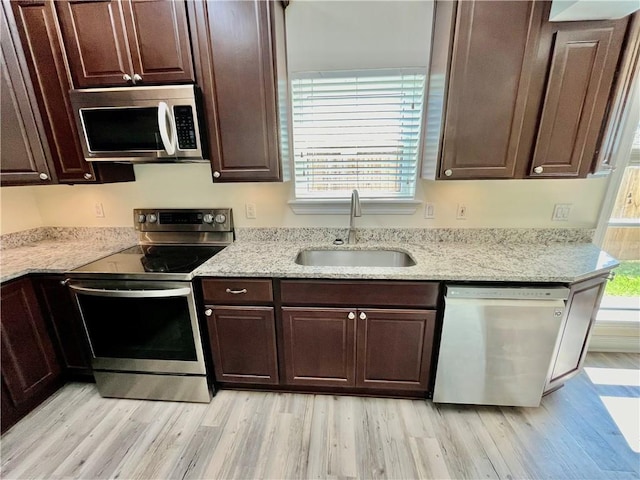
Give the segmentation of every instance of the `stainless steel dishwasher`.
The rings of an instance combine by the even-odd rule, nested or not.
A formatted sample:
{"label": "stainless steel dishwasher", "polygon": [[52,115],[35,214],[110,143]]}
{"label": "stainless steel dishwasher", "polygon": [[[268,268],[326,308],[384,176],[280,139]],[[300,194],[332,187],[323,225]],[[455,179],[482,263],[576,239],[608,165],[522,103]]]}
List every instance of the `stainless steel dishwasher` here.
{"label": "stainless steel dishwasher", "polygon": [[515,288],[457,285],[447,285],[446,290],[443,326],[433,400],[440,403],[523,406],[539,406],[556,343],[569,290],[563,287],[543,288]]}

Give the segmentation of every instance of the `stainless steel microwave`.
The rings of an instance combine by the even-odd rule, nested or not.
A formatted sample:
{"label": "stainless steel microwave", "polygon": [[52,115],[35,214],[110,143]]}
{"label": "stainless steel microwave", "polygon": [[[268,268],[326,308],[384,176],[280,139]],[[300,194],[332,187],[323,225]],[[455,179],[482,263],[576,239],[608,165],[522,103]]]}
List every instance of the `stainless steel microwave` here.
{"label": "stainless steel microwave", "polygon": [[203,151],[201,125],[198,118],[198,93],[194,85],[176,85],[172,86],[151,86],[71,90],[70,96],[86,161],[153,162],[191,162],[204,160]]}

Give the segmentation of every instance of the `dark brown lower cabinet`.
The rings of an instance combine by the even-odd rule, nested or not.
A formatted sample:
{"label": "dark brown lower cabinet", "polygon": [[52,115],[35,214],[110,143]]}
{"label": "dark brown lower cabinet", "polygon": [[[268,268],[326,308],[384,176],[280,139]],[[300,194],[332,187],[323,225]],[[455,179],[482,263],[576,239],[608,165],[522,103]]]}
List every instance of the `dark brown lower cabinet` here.
{"label": "dark brown lower cabinet", "polygon": [[286,383],[290,385],[355,387],[377,390],[412,391],[428,391],[432,351],[435,323],[435,311],[399,309],[379,309],[295,308],[283,307],[283,321],[284,351]]}
{"label": "dark brown lower cabinet", "polygon": [[90,350],[89,343],[80,314],[73,297],[67,286],[63,283],[65,278],[63,275],[52,275],[50,276],[38,276],[33,278],[33,282],[43,315],[51,324],[56,342],[59,348],[60,358],[66,374],[73,376],[88,376],[92,374]]}
{"label": "dark brown lower cabinet", "polygon": [[357,341],[357,365],[356,386],[379,389],[412,390],[426,391],[428,389],[435,324],[436,311],[375,309],[366,309],[358,312]]}
{"label": "dark brown lower cabinet", "polygon": [[208,316],[208,329],[216,379],[220,382],[225,383],[279,384],[276,342],[274,307],[240,306],[208,306],[206,312]]}
{"label": "dark brown lower cabinet", "polygon": [[316,386],[334,386],[351,387],[355,386],[355,348],[356,316],[355,309],[333,308],[294,308],[282,307],[285,365],[284,366],[287,385]]}
{"label": "dark brown lower cabinet", "polygon": [[590,338],[607,280],[607,276],[600,276],[571,285],[564,318],[561,326],[560,341],[552,365],[545,392],[549,392],[558,388],[568,380],[579,373],[587,353]]}
{"label": "dark brown lower cabinet", "polygon": [[29,278],[23,278],[3,285],[1,289],[2,315],[0,320],[1,338],[2,416],[2,428],[3,432],[24,415],[45,399],[62,384],[61,368],[43,316],[40,311],[35,291]]}

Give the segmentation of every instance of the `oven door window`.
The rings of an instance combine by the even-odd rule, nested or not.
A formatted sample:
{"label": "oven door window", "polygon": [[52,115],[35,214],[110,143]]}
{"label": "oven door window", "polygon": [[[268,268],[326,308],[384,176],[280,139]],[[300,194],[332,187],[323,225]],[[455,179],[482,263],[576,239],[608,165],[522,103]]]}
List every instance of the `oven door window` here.
{"label": "oven door window", "polygon": [[135,108],[111,108],[85,109],[81,110],[81,115],[87,140],[89,152],[145,151],[155,151],[164,150],[160,134],[158,122],[158,107],[149,107]]}
{"label": "oven door window", "polygon": [[108,358],[193,361],[197,360],[193,331],[186,297],[150,298],[127,298],[78,295],[79,301],[95,357]]}

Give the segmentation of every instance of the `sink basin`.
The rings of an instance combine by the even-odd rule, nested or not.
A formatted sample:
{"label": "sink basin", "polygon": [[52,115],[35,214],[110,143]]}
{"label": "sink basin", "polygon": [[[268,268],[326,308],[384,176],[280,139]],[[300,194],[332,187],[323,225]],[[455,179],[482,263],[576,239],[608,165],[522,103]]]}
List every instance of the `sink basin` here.
{"label": "sink basin", "polygon": [[333,266],[356,267],[410,267],[416,264],[412,257],[405,252],[393,250],[316,250],[311,249],[301,251],[295,259],[295,263],[306,266]]}

